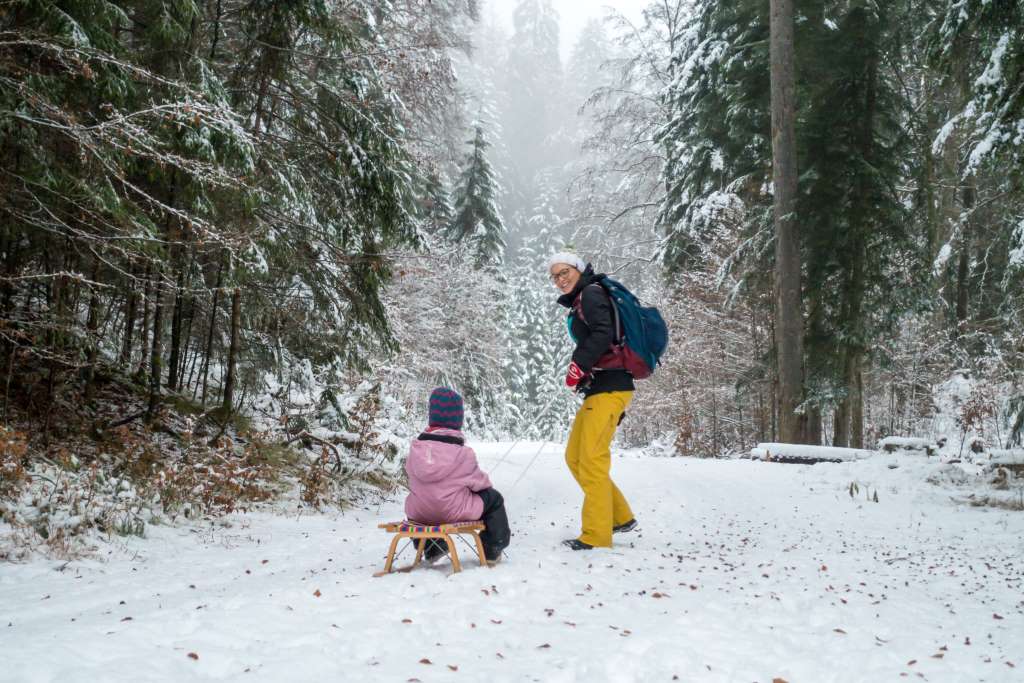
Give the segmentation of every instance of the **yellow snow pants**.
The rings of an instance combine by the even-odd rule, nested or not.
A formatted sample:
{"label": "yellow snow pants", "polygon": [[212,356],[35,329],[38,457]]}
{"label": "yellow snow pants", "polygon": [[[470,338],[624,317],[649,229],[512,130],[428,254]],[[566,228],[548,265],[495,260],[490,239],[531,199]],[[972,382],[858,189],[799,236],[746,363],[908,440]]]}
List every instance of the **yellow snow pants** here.
{"label": "yellow snow pants", "polygon": [[578,540],[593,546],[612,547],[612,527],[626,522],[633,518],[633,514],[625,498],[610,477],[610,444],[622,415],[632,399],[633,391],[620,391],[595,394],[585,399],[574,420],[565,453],[566,462],[571,473],[584,492],[582,515],[582,531]]}

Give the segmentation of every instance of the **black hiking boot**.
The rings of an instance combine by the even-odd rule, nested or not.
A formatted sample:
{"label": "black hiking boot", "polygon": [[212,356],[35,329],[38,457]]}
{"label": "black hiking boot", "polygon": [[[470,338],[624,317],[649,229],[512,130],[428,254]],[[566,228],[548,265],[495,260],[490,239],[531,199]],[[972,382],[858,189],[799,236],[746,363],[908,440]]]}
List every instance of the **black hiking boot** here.
{"label": "black hiking boot", "polygon": [[575,538],[563,540],[562,544],[566,546],[575,551],[584,550],[591,550],[594,546],[583,542]]}
{"label": "black hiking boot", "polygon": [[638,527],[638,521],[634,518],[630,520],[619,525],[613,526],[613,533],[623,533],[632,531]]}

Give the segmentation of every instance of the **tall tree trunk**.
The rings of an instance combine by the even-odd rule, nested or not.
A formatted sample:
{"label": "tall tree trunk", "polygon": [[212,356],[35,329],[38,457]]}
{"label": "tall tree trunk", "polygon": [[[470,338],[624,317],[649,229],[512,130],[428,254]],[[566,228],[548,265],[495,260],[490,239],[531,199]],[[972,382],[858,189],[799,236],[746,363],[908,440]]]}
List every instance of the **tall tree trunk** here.
{"label": "tall tree trunk", "polygon": [[[174,389],[181,391],[185,382],[185,378],[186,370],[188,366],[190,345],[195,350],[195,344],[190,344],[192,337],[192,331],[195,315],[195,303],[194,296],[190,294],[186,298],[186,302],[188,313],[188,323],[185,329],[183,337],[184,343],[184,351],[182,354],[181,365],[178,372],[178,381]],[[193,354],[193,364],[194,362],[194,352]]]}
{"label": "tall tree trunk", "polygon": [[152,263],[147,263],[144,277],[145,281],[145,288],[143,292],[143,315],[141,323],[140,350],[141,350],[139,366],[136,372],[136,376],[140,384],[144,381],[145,376],[148,365],[148,357],[149,347],[148,343],[153,283],[152,276]]}
{"label": "tall tree trunk", "polygon": [[241,289],[237,287],[233,291],[232,302],[231,331],[231,338],[227,363],[227,375],[225,383],[222,408],[226,417],[233,409],[234,390],[236,381],[236,368],[239,345],[241,306]]}
{"label": "tall tree trunk", "polygon": [[[20,250],[17,238],[9,233],[14,229],[6,225],[2,230],[3,238],[2,247],[0,247],[4,261],[4,269],[8,278],[12,278],[16,273],[18,266],[17,261]],[[10,280],[5,279],[0,289],[0,315],[6,319],[13,317],[14,303],[13,299],[15,289]]]}
{"label": "tall tree trunk", "polygon": [[[865,173],[861,172],[855,189],[854,206],[860,216],[860,222],[851,227],[849,238],[851,246],[843,312],[846,333],[842,351],[841,378],[845,388],[845,396],[836,413],[836,434],[835,445],[859,447],[863,442],[863,402],[861,392],[861,369],[866,328],[864,318],[865,270],[867,237],[876,229],[871,192]],[[865,166],[870,167],[874,164],[875,138],[874,121],[877,105],[878,51],[875,28],[865,19],[860,42],[870,47],[864,66],[864,108],[860,123],[859,152]]]}
{"label": "tall tree trunk", "polygon": [[[768,417],[766,413],[764,399],[764,381],[760,379],[757,383],[758,425],[758,442],[766,441],[767,431]],[[753,306],[750,310],[750,332],[754,356],[753,360],[755,364],[762,362],[763,356],[760,343],[761,339],[758,333],[756,314]]]}
{"label": "tall tree trunk", "polygon": [[179,372],[182,320],[183,297],[182,293],[184,282],[186,265],[179,263],[176,281],[171,327],[170,351],[168,363],[168,373],[167,386],[172,390],[176,390],[179,380]]}
{"label": "tall tree trunk", "polygon": [[[837,402],[834,412],[833,419],[833,446],[838,447],[847,447],[849,444],[849,397],[845,397]],[[845,357],[841,367],[845,370],[846,362]]]}
{"label": "tall tree trunk", "polygon": [[206,404],[208,392],[208,373],[213,351],[213,342],[215,330],[219,296],[222,282],[223,269],[224,265],[222,260],[218,267],[217,277],[213,295],[207,341],[202,373],[202,383],[201,404],[205,406]]}
{"label": "tall tree trunk", "polygon": [[158,266],[155,274],[153,328],[153,336],[150,366],[150,389],[146,419],[151,420],[154,415],[160,399],[162,368],[162,322],[163,304],[162,300],[163,294],[161,271]]}
{"label": "tall tree trunk", "polygon": [[133,264],[129,272],[130,278],[128,284],[130,291],[126,305],[126,317],[122,342],[122,346],[119,363],[122,367],[129,367],[131,363],[133,337],[137,311],[138,297],[137,287],[138,283],[136,279],[137,269]]}
{"label": "tall tree trunk", "polygon": [[49,365],[46,395],[46,411],[43,428],[44,444],[49,445],[51,419],[54,413],[53,406],[55,399],[56,383],[60,356],[63,351],[63,332],[65,302],[67,298],[67,283],[64,275],[58,275],[52,279],[48,294],[49,303],[54,314],[50,321],[52,326],[49,335],[48,351],[52,354]]}
{"label": "tall tree trunk", "polygon": [[775,284],[776,341],[779,388],[779,438],[781,442],[800,443],[806,440],[805,422],[797,412],[803,395],[803,330],[801,284],[801,266],[796,219],[797,169],[795,119],[794,17],[792,0],[770,0],[770,67],[771,94],[775,245]]}
{"label": "tall tree trunk", "polygon": [[815,445],[821,445],[823,436],[823,418],[821,408],[817,405],[809,411],[807,423],[807,443]]}
{"label": "tall tree trunk", "polygon": [[[850,307],[854,334],[854,347],[850,354],[847,382],[847,394],[849,402],[850,424],[850,445],[854,448],[863,448],[864,437],[863,388],[862,370],[867,331],[864,310],[864,299],[867,288],[865,266],[868,257],[867,250],[868,237],[879,225],[864,225],[859,232],[852,271],[852,299]],[[862,124],[862,155],[868,165],[875,165],[875,132],[874,123],[877,110],[878,92],[878,68],[880,56],[878,43],[874,42],[867,66],[865,115]],[[862,185],[860,199],[866,211],[870,211],[871,193],[869,188]],[[879,21],[885,21],[885,17],[880,17]]]}
{"label": "tall tree trunk", "polygon": [[216,59],[216,55],[221,29],[221,23],[223,15],[222,6],[222,0],[217,0],[216,5],[216,12],[212,30],[211,49],[210,47],[209,61],[213,63]]}
{"label": "tall tree trunk", "polygon": [[954,330],[954,339],[958,339],[966,330],[966,323],[968,319],[969,288],[970,282],[970,253],[972,242],[972,226],[973,220],[971,214],[974,208],[976,200],[975,180],[972,176],[964,179],[961,191],[961,207],[962,215],[961,234],[956,285],[956,326]]}
{"label": "tall tree trunk", "polygon": [[[99,324],[99,310],[100,306],[98,289],[94,284],[91,288],[88,310],[86,341],[87,345],[87,365],[85,369],[84,388],[84,399],[87,403],[92,401],[94,393],[95,367],[97,362],[99,341],[97,331]],[[94,283],[98,282],[100,267],[100,260],[96,258],[92,269],[91,280]]]}
{"label": "tall tree trunk", "polygon": [[[193,382],[195,376],[197,361],[200,355],[199,343],[194,341],[191,346],[191,361],[188,367],[187,379],[186,377],[184,381],[183,388],[186,392],[190,386],[194,387]],[[195,389],[193,387],[193,399],[195,398]],[[183,378],[185,374],[183,371]]]}
{"label": "tall tree trunk", "polygon": [[864,413],[863,390],[862,355],[858,353],[854,361],[851,365],[853,375],[849,384],[851,389],[850,404],[850,446],[854,448],[864,448]]}

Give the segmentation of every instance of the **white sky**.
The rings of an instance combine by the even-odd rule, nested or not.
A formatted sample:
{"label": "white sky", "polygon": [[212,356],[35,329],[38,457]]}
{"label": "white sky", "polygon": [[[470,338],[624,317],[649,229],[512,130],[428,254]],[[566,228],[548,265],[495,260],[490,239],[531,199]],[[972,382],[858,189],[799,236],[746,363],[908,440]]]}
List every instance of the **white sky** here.
{"label": "white sky", "polygon": [[[553,0],[552,4],[560,16],[560,50],[563,58],[567,57],[579,33],[589,18],[599,18],[604,16],[606,8],[613,8],[623,13],[635,21],[640,19],[642,10],[651,0]],[[492,10],[511,30],[511,17],[517,0],[483,0],[483,13],[486,17]]]}

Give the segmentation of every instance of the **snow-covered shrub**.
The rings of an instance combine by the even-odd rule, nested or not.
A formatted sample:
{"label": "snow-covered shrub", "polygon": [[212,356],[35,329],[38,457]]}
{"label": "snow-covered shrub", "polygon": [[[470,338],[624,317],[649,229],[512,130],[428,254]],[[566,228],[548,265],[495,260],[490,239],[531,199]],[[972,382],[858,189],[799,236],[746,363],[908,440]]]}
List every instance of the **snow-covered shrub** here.
{"label": "snow-covered shrub", "polygon": [[969,433],[977,433],[968,444],[970,452],[980,452],[984,449],[986,424],[995,418],[997,411],[996,401],[989,386],[982,384],[975,384],[967,398],[960,405],[955,421],[960,429],[960,450],[962,454]]}
{"label": "snow-covered shrub", "polygon": [[330,460],[330,455],[325,445],[320,456],[313,461],[306,470],[300,481],[300,497],[303,502],[312,507],[318,509],[329,502],[331,491],[331,481],[328,471]]}
{"label": "snow-covered shrub", "polygon": [[7,498],[17,494],[28,480],[28,474],[25,467],[26,462],[27,446],[24,435],[11,430],[6,427],[0,426],[0,499]]}

